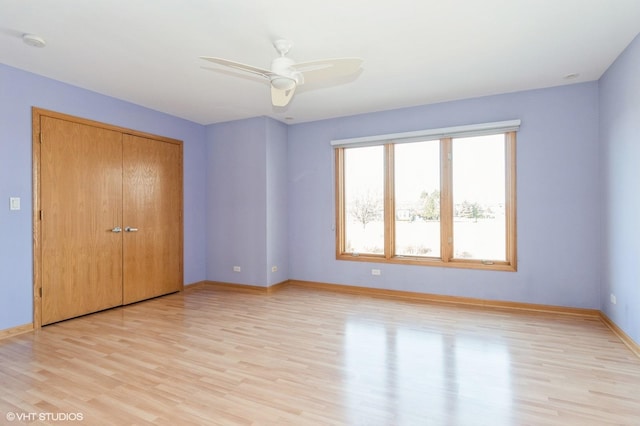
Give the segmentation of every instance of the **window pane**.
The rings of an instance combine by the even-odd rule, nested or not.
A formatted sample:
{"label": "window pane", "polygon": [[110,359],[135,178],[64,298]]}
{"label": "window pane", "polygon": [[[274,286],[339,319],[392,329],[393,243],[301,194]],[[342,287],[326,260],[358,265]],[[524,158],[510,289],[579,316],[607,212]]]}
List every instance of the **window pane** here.
{"label": "window pane", "polygon": [[345,253],[384,254],[384,249],[384,158],[383,146],[374,146],[372,147],[350,148],[344,151],[345,222]]}
{"label": "window pane", "polygon": [[454,210],[453,240],[454,258],[463,259],[498,260],[506,261],[505,184],[505,135],[495,135],[452,139],[453,196]]}
{"label": "window pane", "polygon": [[395,161],[395,231],[396,255],[440,257],[440,140],[401,144],[396,145],[394,153]]}

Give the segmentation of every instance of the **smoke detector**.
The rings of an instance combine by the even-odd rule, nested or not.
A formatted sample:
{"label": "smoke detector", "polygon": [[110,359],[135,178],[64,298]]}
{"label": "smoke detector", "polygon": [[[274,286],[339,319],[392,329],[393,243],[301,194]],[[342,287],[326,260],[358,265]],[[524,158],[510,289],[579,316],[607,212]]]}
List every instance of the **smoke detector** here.
{"label": "smoke detector", "polygon": [[22,38],[24,42],[25,43],[30,46],[35,47],[42,48],[46,46],[46,42],[43,38],[33,34],[23,34]]}

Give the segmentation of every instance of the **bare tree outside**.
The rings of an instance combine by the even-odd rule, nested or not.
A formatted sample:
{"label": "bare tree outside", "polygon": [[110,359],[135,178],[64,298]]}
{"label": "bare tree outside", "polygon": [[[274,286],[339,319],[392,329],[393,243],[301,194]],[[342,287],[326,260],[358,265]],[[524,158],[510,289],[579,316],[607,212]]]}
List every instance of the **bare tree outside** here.
{"label": "bare tree outside", "polygon": [[365,228],[367,224],[378,219],[383,208],[381,197],[372,194],[371,192],[367,191],[366,193],[362,193],[355,197],[350,204],[349,214],[359,223]]}

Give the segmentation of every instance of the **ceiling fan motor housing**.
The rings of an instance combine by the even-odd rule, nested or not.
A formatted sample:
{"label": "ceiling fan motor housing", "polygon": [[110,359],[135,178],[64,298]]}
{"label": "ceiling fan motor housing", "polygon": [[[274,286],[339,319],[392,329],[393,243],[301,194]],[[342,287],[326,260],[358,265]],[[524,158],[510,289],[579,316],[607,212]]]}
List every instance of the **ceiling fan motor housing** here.
{"label": "ceiling fan motor housing", "polygon": [[287,57],[282,56],[274,59],[271,66],[271,72],[278,75],[272,77],[271,80],[272,85],[277,88],[283,90],[290,90],[294,85],[302,83],[301,74],[293,69],[292,67],[295,63],[295,61]]}

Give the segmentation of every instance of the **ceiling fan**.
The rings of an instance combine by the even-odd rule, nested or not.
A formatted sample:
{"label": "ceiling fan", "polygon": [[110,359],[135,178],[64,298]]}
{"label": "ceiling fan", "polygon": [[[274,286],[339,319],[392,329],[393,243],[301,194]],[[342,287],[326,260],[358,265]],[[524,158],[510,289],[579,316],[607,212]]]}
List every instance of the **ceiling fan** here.
{"label": "ceiling fan", "polygon": [[299,63],[286,56],[293,44],[287,40],[276,40],[273,44],[280,56],[276,57],[272,62],[270,70],[252,66],[221,58],[200,56],[200,58],[220,65],[259,75],[269,80],[271,88],[271,97],[273,106],[284,107],[291,101],[297,86],[307,83],[351,75],[358,71],[363,60],[356,57],[325,59]]}

